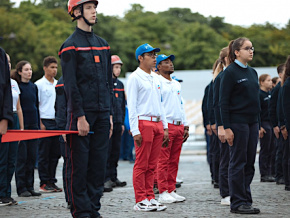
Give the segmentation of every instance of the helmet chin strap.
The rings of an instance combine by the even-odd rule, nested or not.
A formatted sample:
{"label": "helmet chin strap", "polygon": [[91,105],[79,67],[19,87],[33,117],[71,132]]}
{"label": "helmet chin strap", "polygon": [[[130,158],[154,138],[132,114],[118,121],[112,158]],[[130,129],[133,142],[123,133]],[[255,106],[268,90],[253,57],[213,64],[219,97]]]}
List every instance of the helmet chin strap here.
{"label": "helmet chin strap", "polygon": [[74,21],[78,19],[83,18],[86,24],[90,26],[92,26],[97,23],[98,20],[96,16],[96,20],[95,23],[91,23],[84,17],[83,12],[83,7],[81,4],[80,9],[81,15],[78,16],[73,19],[72,21]]}

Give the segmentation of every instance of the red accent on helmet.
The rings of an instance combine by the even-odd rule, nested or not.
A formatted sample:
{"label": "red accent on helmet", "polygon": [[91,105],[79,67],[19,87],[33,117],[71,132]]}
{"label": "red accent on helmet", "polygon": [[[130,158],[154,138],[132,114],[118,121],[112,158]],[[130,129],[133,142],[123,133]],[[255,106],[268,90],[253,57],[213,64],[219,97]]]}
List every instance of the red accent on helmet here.
{"label": "red accent on helmet", "polygon": [[69,0],[68,3],[68,13],[71,15],[73,15],[73,12],[74,8],[82,4],[89,2],[93,2],[97,5],[96,6],[98,5],[98,0]]}
{"label": "red accent on helmet", "polygon": [[119,56],[117,55],[112,55],[111,58],[111,62],[112,66],[114,64],[119,64],[123,65],[123,63]]}

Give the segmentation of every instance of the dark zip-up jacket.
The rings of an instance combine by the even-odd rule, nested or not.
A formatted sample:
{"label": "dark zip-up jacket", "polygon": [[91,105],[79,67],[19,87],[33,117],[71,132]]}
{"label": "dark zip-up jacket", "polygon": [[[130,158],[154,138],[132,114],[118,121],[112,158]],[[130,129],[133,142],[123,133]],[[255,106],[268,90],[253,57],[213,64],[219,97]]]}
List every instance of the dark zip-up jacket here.
{"label": "dark zip-up jacket", "polygon": [[285,120],[283,111],[282,102],[282,95],[284,87],[284,85],[280,87],[278,95],[277,104],[277,110],[276,110],[278,121],[278,126],[280,127],[284,125],[285,125]]}
{"label": "dark zip-up jacket", "polygon": [[213,103],[213,82],[212,80],[209,86],[208,94],[207,105],[208,114],[208,118],[210,125],[216,124],[215,123],[215,117]]}
{"label": "dark zip-up jacket", "polygon": [[202,102],[202,107],[203,121],[204,127],[209,124],[208,115],[207,105],[208,95],[209,85],[207,85],[204,92],[204,96]]}
{"label": "dark zip-up jacket", "polygon": [[269,114],[269,104],[271,97],[271,96],[270,92],[266,92],[260,89],[260,100],[261,110],[260,114],[261,122],[264,121],[270,121]]}
{"label": "dark zip-up jacket", "polygon": [[0,120],[7,119],[10,126],[11,125],[13,121],[13,110],[12,105],[13,107],[12,98],[11,86],[10,77],[10,72],[6,53],[0,46]]}
{"label": "dark zip-up jacket", "polygon": [[285,125],[289,135],[290,129],[290,77],[288,77],[284,83],[283,85],[282,96],[282,107],[285,121]]}
{"label": "dark zip-up jacket", "polygon": [[217,127],[219,126],[223,126],[221,118],[219,102],[219,97],[220,83],[223,73],[223,71],[219,73],[215,79],[213,85],[213,103],[215,118]]}
{"label": "dark zip-up jacket", "polygon": [[234,62],[233,62],[224,70],[224,74],[221,80],[220,89],[220,98],[221,116],[223,124],[225,129],[230,128],[230,123],[244,123],[248,124],[255,123],[260,123],[259,120],[260,107],[259,98],[259,89],[257,72],[251,67],[243,68]]}
{"label": "dark zip-up jacket", "polygon": [[269,115],[271,124],[273,128],[277,126],[278,126],[277,108],[277,102],[278,98],[279,90],[281,86],[281,82],[279,82],[273,89],[271,92],[271,96],[269,108]]}
{"label": "dark zip-up jacket", "polygon": [[113,78],[113,86],[114,96],[113,100],[114,110],[113,123],[119,123],[124,124],[125,116],[125,103],[126,105],[125,98],[124,86],[122,82],[116,78]]}
{"label": "dark zip-up jacket", "polygon": [[63,77],[60,77],[56,86],[55,87],[56,93],[55,112],[55,119],[57,126],[60,130],[64,130],[66,126],[67,120],[67,101],[64,88]]}
{"label": "dark zip-up jacket", "polygon": [[63,76],[68,104],[67,103],[68,113],[73,113],[73,117],[79,117],[85,115],[85,112],[109,112],[113,116],[113,94],[112,73],[111,60],[110,47],[106,41],[92,32],[86,32],[78,28],[76,28],[75,32],[64,42],[60,49],[59,54],[61,61]]}

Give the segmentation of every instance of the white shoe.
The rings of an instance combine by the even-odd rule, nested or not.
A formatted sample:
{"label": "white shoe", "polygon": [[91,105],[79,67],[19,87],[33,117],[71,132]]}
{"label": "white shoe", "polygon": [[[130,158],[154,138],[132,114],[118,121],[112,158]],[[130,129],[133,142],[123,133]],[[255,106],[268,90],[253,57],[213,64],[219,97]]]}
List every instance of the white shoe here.
{"label": "white shoe", "polygon": [[157,211],[163,211],[167,209],[167,206],[164,205],[160,203],[156,200],[155,199],[151,199],[150,202],[152,205],[157,207]]}
{"label": "white shoe", "polygon": [[183,183],[183,180],[176,177],[176,182],[179,183]]}
{"label": "white shoe", "polygon": [[170,195],[177,200],[175,201],[177,202],[182,202],[186,200],[186,198],[177,194],[177,193],[173,191],[170,193],[168,194]]}
{"label": "white shoe", "polygon": [[157,206],[151,204],[148,199],[146,199],[142,201],[135,204],[133,208],[134,210],[147,212],[151,211],[155,211],[157,210]]}
{"label": "white shoe", "polygon": [[230,206],[230,196],[228,196],[226,197],[221,199],[221,205],[225,205]]}
{"label": "white shoe", "polygon": [[167,204],[168,203],[172,203],[176,202],[176,199],[169,194],[168,191],[165,191],[159,195],[158,203],[159,201],[159,203],[163,203]]}

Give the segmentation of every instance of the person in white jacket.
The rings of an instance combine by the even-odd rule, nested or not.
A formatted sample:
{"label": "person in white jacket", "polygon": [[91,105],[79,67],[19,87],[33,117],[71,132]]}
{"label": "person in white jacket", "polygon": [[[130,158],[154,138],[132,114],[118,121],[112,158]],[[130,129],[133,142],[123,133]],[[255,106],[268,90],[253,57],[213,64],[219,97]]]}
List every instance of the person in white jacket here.
{"label": "person in white jacket", "polygon": [[127,102],[129,114],[129,121],[135,145],[136,158],[133,171],[133,183],[135,194],[136,203],[134,207],[135,210],[144,211],[161,211],[166,209],[167,207],[157,202],[153,191],[154,171],[156,168],[159,154],[162,146],[166,146],[168,142],[168,127],[164,110],[161,100],[161,84],[156,74],[150,70],[156,65],[156,52],[160,52],[160,48],[154,48],[148,44],[143,44],[136,49],[136,59],[139,63],[139,66],[129,77],[127,85]]}
{"label": "person in white jacket", "polygon": [[157,180],[159,192],[160,194],[158,199],[159,203],[166,203],[181,202],[186,200],[186,198],[177,194],[175,191],[176,189],[176,180],[178,168],[179,159],[183,142],[187,141],[188,135],[189,127],[186,120],[185,115],[181,93],[181,87],[180,83],[170,77],[174,70],[173,60],[176,59],[174,55],[167,56],[163,54],[162,55],[158,55],[157,59],[156,68],[160,74],[159,79],[160,80],[162,89],[161,88],[162,102],[166,115],[166,119],[168,124],[169,140],[168,146],[162,148],[160,153],[157,168]]}

